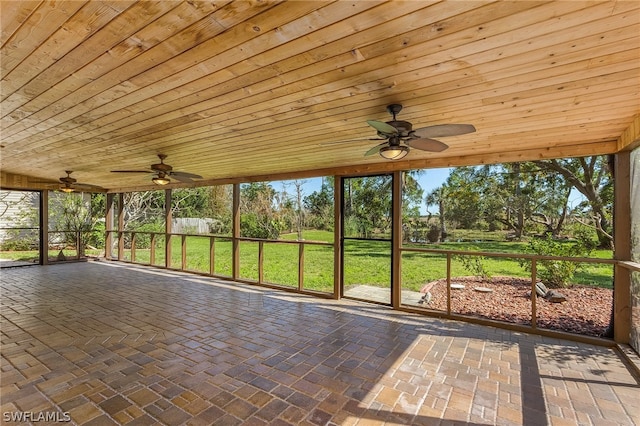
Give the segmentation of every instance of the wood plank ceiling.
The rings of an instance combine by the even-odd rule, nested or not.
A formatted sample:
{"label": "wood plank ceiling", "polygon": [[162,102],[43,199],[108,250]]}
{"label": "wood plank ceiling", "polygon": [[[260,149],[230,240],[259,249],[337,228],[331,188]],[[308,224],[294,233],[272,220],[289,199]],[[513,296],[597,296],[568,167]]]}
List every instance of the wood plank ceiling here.
{"label": "wood plank ceiling", "polygon": [[[38,187],[34,180],[57,180],[69,169],[80,182],[102,186],[112,191],[151,188],[150,175],[111,173],[113,169],[147,169],[162,152],[175,169],[202,175],[206,183],[455,165],[611,153],[640,138],[640,1],[510,1],[418,1],[396,2],[370,1],[111,1],[6,1],[0,2],[1,36],[1,163],[4,186]],[[398,118],[412,122],[415,128],[444,123],[472,123],[478,132],[442,139],[450,148],[437,153],[412,150],[404,160],[392,161],[363,154],[375,144],[376,131],[365,120],[391,120],[385,109],[391,102],[405,105]]]}

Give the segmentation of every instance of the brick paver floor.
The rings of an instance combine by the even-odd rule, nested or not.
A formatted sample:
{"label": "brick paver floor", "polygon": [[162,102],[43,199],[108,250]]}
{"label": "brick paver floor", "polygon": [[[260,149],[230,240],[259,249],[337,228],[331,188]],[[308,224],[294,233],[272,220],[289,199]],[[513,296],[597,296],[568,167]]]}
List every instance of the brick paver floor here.
{"label": "brick paver floor", "polygon": [[1,408],[4,424],[14,416],[38,420],[47,415],[70,416],[72,423],[96,425],[121,424],[268,425],[429,425],[433,424],[502,425],[625,425],[640,424],[640,385],[615,350],[477,325],[425,317],[347,300],[333,301],[248,286],[198,276],[117,263],[93,262],[1,270]]}

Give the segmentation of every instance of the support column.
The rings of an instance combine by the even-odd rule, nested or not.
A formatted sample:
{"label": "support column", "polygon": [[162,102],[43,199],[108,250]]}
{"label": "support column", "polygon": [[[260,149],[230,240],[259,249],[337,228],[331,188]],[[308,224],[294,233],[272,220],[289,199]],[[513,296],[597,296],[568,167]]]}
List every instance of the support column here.
{"label": "support column", "polygon": [[[614,242],[615,246],[614,259],[628,262],[631,258],[631,205],[630,201],[631,191],[631,160],[630,151],[615,154],[614,183]],[[631,323],[631,273],[629,269],[616,265],[614,271],[614,293],[613,308],[614,340],[618,343],[629,343],[630,339]]]}
{"label": "support column", "polygon": [[239,277],[240,267],[239,236],[240,238],[240,184],[233,184],[232,209],[232,277],[234,280]]}
{"label": "support column", "polygon": [[342,249],[342,215],[341,206],[343,182],[341,176],[334,176],[334,244],[334,289],[333,293],[334,299],[340,299],[341,295],[342,267],[342,257],[341,253]]}
{"label": "support column", "polygon": [[49,190],[44,190],[40,192],[40,242],[39,246],[40,252],[40,264],[45,265],[49,264],[48,257],[48,237],[49,225],[48,221],[49,211]]}
{"label": "support column", "polygon": [[165,192],[165,268],[171,268],[171,257],[172,253],[171,246],[172,220],[172,189],[166,189]]}
{"label": "support column", "polygon": [[106,233],[105,234],[105,259],[112,259],[113,232],[114,216],[114,210],[113,205],[115,197],[113,193],[107,193],[106,196],[105,226]]}
{"label": "support column", "polygon": [[118,251],[117,258],[120,262],[124,257],[124,193],[119,193],[118,212],[118,225],[117,229],[118,235]]}
{"label": "support column", "polygon": [[401,253],[400,249],[402,245],[402,191],[403,171],[395,171],[393,174],[392,197],[392,250],[391,279],[391,293],[392,305],[395,310],[401,306],[401,288],[402,284],[401,275]]}

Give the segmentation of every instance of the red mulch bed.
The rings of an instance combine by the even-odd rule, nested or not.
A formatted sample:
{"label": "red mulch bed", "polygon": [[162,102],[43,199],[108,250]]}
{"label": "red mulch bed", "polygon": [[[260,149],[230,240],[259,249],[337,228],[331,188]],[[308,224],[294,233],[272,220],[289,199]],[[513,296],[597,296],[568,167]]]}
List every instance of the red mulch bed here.
{"label": "red mulch bed", "polygon": [[[463,284],[465,289],[451,289],[451,312],[519,324],[531,325],[531,280],[509,277],[494,277],[489,280],[485,280],[475,277],[457,277],[450,280],[452,284]],[[602,336],[609,325],[613,300],[613,290],[586,286],[574,286],[569,288],[554,289],[566,296],[566,301],[559,303],[552,303],[541,297],[537,297],[537,327],[591,336]],[[426,284],[422,289],[423,293],[430,292],[432,296],[430,302],[421,306],[430,309],[447,311],[446,279],[443,279]],[[494,290],[488,294],[473,290],[477,287],[483,287]]]}

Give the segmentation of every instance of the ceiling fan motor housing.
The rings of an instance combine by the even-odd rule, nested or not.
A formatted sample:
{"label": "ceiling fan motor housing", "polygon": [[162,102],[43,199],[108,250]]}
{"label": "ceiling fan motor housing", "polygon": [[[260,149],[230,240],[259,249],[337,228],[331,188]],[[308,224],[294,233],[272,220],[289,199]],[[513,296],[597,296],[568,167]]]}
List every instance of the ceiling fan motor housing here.
{"label": "ceiling fan motor housing", "polygon": [[66,171],[64,172],[68,175],[64,177],[62,177],[59,179],[61,183],[65,183],[63,184],[68,185],[75,183],[78,180],[70,176],[72,172],[73,171]]}
{"label": "ceiling fan motor housing", "polygon": [[399,120],[401,121],[391,120],[393,121],[389,121],[386,123],[397,129],[400,137],[408,137],[410,132],[412,131],[412,125],[410,122],[404,121]]}
{"label": "ceiling fan motor housing", "polygon": [[151,169],[154,171],[167,173],[168,172],[172,171],[172,166],[168,165],[164,163],[159,163],[157,164],[153,164],[151,165]]}

